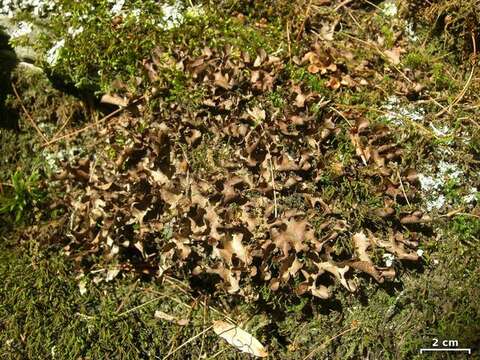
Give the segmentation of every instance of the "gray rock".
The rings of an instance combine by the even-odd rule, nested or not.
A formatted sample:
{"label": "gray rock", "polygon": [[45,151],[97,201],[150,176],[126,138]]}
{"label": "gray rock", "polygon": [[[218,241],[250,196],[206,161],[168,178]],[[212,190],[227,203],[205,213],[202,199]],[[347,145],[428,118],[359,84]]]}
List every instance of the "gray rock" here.
{"label": "gray rock", "polygon": [[[18,59],[26,62],[34,63],[39,57],[35,50],[31,47],[23,46],[15,46],[14,50]],[[0,29],[3,28],[3,32],[10,37],[15,34],[18,30],[18,25],[13,23],[9,17],[5,15],[0,15]],[[32,43],[36,41],[40,32],[39,28],[33,25],[32,26],[32,31],[27,35]]]}

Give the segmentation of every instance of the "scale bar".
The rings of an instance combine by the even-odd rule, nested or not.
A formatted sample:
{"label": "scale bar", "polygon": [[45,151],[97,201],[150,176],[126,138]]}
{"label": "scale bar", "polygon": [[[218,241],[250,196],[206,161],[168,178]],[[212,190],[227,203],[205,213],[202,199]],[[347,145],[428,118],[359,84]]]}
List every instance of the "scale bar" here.
{"label": "scale bar", "polygon": [[421,348],[420,350],[420,354],[424,353],[425,352],[444,352],[442,351],[450,352],[448,351],[455,352],[468,352],[468,354],[471,354],[471,349],[469,348]]}

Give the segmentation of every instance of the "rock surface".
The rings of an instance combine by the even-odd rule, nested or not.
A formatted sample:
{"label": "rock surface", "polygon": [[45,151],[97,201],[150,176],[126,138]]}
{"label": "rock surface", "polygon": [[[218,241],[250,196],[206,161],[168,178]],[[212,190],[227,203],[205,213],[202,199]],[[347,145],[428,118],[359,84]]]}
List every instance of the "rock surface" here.
{"label": "rock surface", "polygon": [[[36,26],[32,25],[28,28],[29,32],[25,31],[25,26],[13,23],[9,17],[5,15],[0,15],[0,29],[3,33],[3,36],[7,35],[10,40],[15,37],[19,35],[27,35],[32,42],[37,38],[40,31]],[[33,48],[25,46],[14,46],[14,50],[18,59],[22,61],[33,63],[38,59],[38,55]],[[5,49],[3,44],[1,50]]]}

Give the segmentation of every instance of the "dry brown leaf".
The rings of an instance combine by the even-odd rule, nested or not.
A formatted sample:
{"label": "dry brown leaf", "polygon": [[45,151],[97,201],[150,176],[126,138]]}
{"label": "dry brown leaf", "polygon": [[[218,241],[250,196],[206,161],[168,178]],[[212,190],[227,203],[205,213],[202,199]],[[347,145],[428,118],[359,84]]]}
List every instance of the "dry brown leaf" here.
{"label": "dry brown leaf", "polygon": [[400,242],[400,243],[396,240],[394,235],[392,233],[389,237],[389,241],[384,240],[376,238],[370,232],[369,236],[370,240],[376,245],[386,249],[389,252],[397,256],[399,260],[404,260],[417,261],[419,257],[416,252],[412,252],[405,249],[404,244]]}
{"label": "dry brown leaf", "polygon": [[174,323],[178,325],[183,326],[187,325],[189,322],[189,320],[187,319],[180,319],[174,316],[168,314],[162,311],[158,310],[156,310],[154,314],[154,316],[156,319],[165,320]]}
{"label": "dry brown leaf", "polygon": [[403,50],[399,47],[396,47],[390,50],[385,50],[384,53],[389,61],[394,65],[396,65],[400,64],[400,58],[402,51]]}
{"label": "dry brown leaf", "polygon": [[239,292],[240,288],[238,272],[236,274],[231,270],[226,268],[222,265],[219,265],[218,267],[206,269],[208,273],[213,273],[218,275],[224,280],[224,284],[219,285],[224,288],[228,293],[233,294]]}
{"label": "dry brown leaf", "polygon": [[322,26],[321,26],[319,34],[322,39],[326,41],[333,41],[334,37],[335,28],[338,23],[339,19],[331,23],[327,22],[322,22]]}
{"label": "dry brown leaf", "polygon": [[299,93],[298,93],[295,99],[295,105],[299,108],[303,108],[305,106],[305,102],[306,98],[303,94]]}
{"label": "dry brown leaf", "polygon": [[293,254],[283,261],[279,271],[281,275],[281,279],[283,282],[287,282],[290,278],[295,276],[299,270],[301,270],[303,266],[303,263],[298,260],[294,254]]}
{"label": "dry brown leaf", "polygon": [[366,236],[363,232],[363,231],[357,233],[353,235],[352,240],[354,244],[355,250],[360,261],[372,262],[369,256],[366,251],[369,247],[370,246],[370,242]]}
{"label": "dry brown leaf", "polygon": [[266,117],[266,113],[265,110],[264,110],[259,107],[255,107],[252,109],[247,109],[248,116],[249,114],[251,118],[255,123],[260,123],[264,121]]}
{"label": "dry brown leaf", "polygon": [[312,295],[321,299],[327,299],[331,297],[331,293],[327,287],[321,284],[317,285],[316,282],[317,277],[323,273],[323,270],[316,274],[311,274],[301,269],[302,274],[307,280],[297,286],[296,291],[297,295],[303,295],[306,291],[310,291]]}
{"label": "dry brown leaf", "polygon": [[218,251],[221,256],[227,263],[231,264],[233,255],[235,255],[245,264],[250,264],[251,260],[248,249],[242,244],[243,234],[239,233],[231,235],[231,240],[224,240],[222,246],[223,244],[223,249],[218,249]]}
{"label": "dry brown leaf", "polygon": [[282,251],[286,258],[293,247],[296,253],[309,249],[307,243],[314,241],[314,233],[313,229],[308,229],[309,223],[305,220],[299,220],[291,219],[283,225],[284,230],[272,229],[272,239],[277,247]]}
{"label": "dry brown leaf", "polygon": [[310,65],[309,65],[307,69],[311,74],[315,74],[321,71],[322,69],[318,66],[316,64],[312,64]]}
{"label": "dry brown leaf", "polygon": [[331,76],[329,80],[326,84],[327,87],[333,90],[336,90],[340,88],[341,84],[339,80],[335,76]]}
{"label": "dry brown leaf", "polygon": [[357,133],[350,133],[349,135],[353,146],[354,146],[357,156],[359,156],[364,164],[365,165],[367,165],[369,160],[371,156],[370,150],[368,146],[363,146],[360,137]]}
{"label": "dry brown leaf", "polygon": [[214,84],[224,89],[229,90],[233,87],[232,86],[228,78],[228,74],[226,75],[224,75],[220,72],[218,72],[214,74]]}
{"label": "dry brown leaf", "polygon": [[101,98],[100,102],[105,104],[109,104],[121,107],[127,107],[129,103],[128,99],[126,99],[114,94],[112,95],[108,94],[104,94]]}
{"label": "dry brown leaf", "polygon": [[330,273],[335,276],[340,283],[348,290],[352,292],[356,291],[356,287],[352,280],[347,280],[345,276],[345,275],[349,270],[349,266],[340,267],[333,264],[329,262],[323,262],[321,263],[315,263],[315,264],[320,270],[324,270]]}
{"label": "dry brown leaf", "polygon": [[281,172],[286,171],[295,171],[300,170],[300,166],[298,166],[295,162],[289,155],[290,154],[285,154],[284,155],[280,155],[280,156],[275,158],[275,168],[276,170]]}
{"label": "dry brown leaf", "polygon": [[231,345],[235,347],[242,352],[250,354],[257,357],[267,357],[268,353],[264,346],[254,337],[250,334],[238,327],[234,325],[228,323],[224,321],[218,320],[213,323],[213,329],[216,334],[225,340]]}

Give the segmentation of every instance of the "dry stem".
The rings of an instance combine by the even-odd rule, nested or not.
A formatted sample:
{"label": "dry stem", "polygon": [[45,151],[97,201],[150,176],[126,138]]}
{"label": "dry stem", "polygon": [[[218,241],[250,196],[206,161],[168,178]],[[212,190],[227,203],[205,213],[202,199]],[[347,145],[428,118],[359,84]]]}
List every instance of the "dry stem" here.
{"label": "dry stem", "polygon": [[44,141],[44,142],[48,142],[48,140],[38,127],[26,108],[25,107],[21,99],[13,82],[12,81],[11,85],[14,93],[19,102],[22,109],[25,113],[28,119],[34,128]]}

